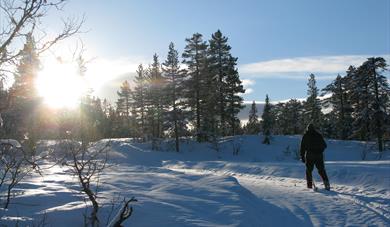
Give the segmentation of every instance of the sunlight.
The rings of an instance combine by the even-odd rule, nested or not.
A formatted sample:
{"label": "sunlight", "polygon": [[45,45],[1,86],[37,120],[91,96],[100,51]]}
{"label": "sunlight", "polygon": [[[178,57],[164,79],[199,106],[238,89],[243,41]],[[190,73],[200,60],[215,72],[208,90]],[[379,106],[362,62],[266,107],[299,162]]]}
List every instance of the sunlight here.
{"label": "sunlight", "polygon": [[66,107],[75,107],[79,102],[81,97],[86,90],[86,86],[84,80],[78,73],[76,64],[64,63],[58,60],[54,60],[45,62],[41,71],[38,76],[36,83],[37,89],[40,96],[43,97],[45,103],[50,106],[55,108]]}

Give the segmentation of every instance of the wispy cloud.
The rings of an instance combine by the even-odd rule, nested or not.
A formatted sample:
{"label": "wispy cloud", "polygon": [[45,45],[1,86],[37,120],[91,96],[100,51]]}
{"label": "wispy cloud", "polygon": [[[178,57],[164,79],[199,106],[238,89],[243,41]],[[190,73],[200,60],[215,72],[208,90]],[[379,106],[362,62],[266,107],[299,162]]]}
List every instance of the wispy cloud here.
{"label": "wispy cloud", "polygon": [[242,82],[242,84],[245,90],[245,94],[247,94],[245,95],[253,93],[254,90],[253,90],[252,86],[255,85],[256,82],[254,80],[248,79],[243,79]]}
{"label": "wispy cloud", "polygon": [[249,94],[253,93],[254,90],[251,88],[246,88],[245,90],[245,94]]}
{"label": "wispy cloud", "polygon": [[[324,56],[302,57],[281,59],[245,64],[239,66],[240,73],[247,77],[275,77],[293,79],[307,79],[308,73],[318,74],[321,79],[329,79],[334,78],[334,74],[340,73],[344,73],[350,65],[360,66],[367,58],[372,57],[372,55],[341,55],[339,56]],[[388,61],[390,60],[390,55],[380,55]]]}
{"label": "wispy cloud", "polygon": [[242,83],[244,87],[248,87],[255,84],[255,81],[250,79],[244,79],[243,78]]}

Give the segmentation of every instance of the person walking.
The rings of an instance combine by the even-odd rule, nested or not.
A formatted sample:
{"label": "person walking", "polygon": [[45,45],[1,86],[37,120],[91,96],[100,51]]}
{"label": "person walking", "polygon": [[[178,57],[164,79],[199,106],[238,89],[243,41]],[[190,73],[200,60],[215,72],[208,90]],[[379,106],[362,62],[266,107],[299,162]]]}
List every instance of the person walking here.
{"label": "person walking", "polygon": [[307,187],[312,189],[313,185],[312,172],[315,165],[323,181],[326,190],[330,190],[330,185],[328,177],[325,168],[324,162],[323,153],[327,146],[322,135],[316,130],[314,124],[310,123],[307,128],[307,129],[302,138],[300,152],[302,162],[306,164],[306,173]]}

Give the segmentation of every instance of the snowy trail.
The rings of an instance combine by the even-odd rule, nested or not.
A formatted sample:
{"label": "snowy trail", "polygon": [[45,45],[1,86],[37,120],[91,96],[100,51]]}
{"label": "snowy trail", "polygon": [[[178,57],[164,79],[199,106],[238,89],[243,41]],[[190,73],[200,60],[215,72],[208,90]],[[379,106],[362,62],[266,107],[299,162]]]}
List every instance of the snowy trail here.
{"label": "snowy trail", "polygon": [[[301,179],[269,176],[265,175],[261,176],[243,173],[229,172],[224,172],[216,170],[212,170],[188,168],[181,168],[177,166],[167,168],[176,171],[183,172],[189,174],[205,174],[235,177],[240,184],[260,199],[278,207],[296,216],[300,223],[297,225],[290,222],[290,226],[385,226],[389,226],[390,222],[390,218],[389,199],[384,196],[379,196],[361,191],[358,195],[353,188],[343,185],[332,184],[332,191],[327,191],[322,188],[322,183],[317,183],[319,187],[319,192],[315,192],[304,187],[305,181]],[[280,224],[276,221],[274,226],[284,226],[287,222],[284,220],[285,212],[271,214],[275,220],[283,220]]]}
{"label": "snowy trail", "polygon": [[[308,217],[314,226],[332,226],[359,225],[369,225],[388,226],[389,222],[388,214],[369,205],[348,192],[342,191],[333,191],[329,192],[322,189],[317,193],[303,187],[293,186],[293,180],[284,182],[274,178],[266,179],[256,178],[245,176],[236,177],[241,184],[253,193],[268,202],[276,205],[285,207],[305,222]],[[298,184],[304,185],[303,181]],[[336,190],[338,190],[336,185]]]}

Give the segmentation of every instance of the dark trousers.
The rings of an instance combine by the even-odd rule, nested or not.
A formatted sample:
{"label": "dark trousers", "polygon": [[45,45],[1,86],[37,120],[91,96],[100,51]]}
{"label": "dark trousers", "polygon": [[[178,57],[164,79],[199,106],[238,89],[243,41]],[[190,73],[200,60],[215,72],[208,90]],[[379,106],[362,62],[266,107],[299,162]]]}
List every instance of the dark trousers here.
{"label": "dark trousers", "polygon": [[312,179],[312,172],[314,168],[315,165],[324,183],[329,181],[328,177],[326,173],[324,164],[323,155],[321,154],[322,155],[317,155],[306,157],[306,178],[309,186],[309,184],[311,185],[313,180]]}

